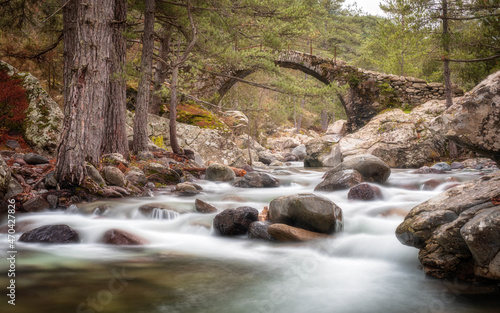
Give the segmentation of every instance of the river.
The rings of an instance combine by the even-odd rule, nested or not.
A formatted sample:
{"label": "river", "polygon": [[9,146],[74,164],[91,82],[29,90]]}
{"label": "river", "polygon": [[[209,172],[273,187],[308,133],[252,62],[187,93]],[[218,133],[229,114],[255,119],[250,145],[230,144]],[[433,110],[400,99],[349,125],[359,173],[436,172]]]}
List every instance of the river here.
{"label": "river", "polygon": [[[344,231],[328,239],[308,243],[282,244],[244,238],[222,238],[214,235],[211,226],[215,214],[195,213],[194,197],[179,197],[163,190],[150,197],[102,201],[69,210],[17,215],[18,239],[23,230],[50,224],[66,224],[79,232],[81,244],[51,245],[16,242],[16,307],[8,305],[6,294],[0,302],[1,312],[146,312],[150,313],[169,312],[341,312],[399,312],[499,312],[500,302],[498,295],[478,295],[467,285],[426,277],[418,267],[417,249],[401,245],[393,233],[410,208],[436,195],[450,185],[443,180],[451,176],[461,182],[478,177],[477,172],[460,172],[444,175],[426,175],[412,174],[407,170],[393,170],[388,182],[381,187],[384,200],[368,202],[347,200],[347,191],[319,192],[342,208],[344,217]],[[228,183],[199,182],[205,191],[197,197],[222,209],[248,205],[261,210],[278,196],[312,192],[326,169],[304,169],[299,162],[293,166],[271,171],[282,183],[280,188],[258,189],[243,189],[232,187]],[[118,228],[145,238],[151,243],[140,247],[109,246],[99,243],[101,236],[110,228]],[[141,213],[138,209],[142,204],[164,202],[176,211],[155,210],[150,214]],[[2,248],[1,287],[8,286],[7,277],[6,249]],[[422,191],[423,183],[432,178],[442,180],[443,184],[433,191]],[[7,234],[0,234],[0,247],[7,247]]]}

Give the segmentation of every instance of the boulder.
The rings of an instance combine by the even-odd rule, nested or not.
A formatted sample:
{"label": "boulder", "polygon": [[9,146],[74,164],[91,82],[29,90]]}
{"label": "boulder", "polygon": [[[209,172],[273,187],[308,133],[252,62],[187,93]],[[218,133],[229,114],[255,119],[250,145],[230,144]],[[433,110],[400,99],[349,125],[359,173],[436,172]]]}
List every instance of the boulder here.
{"label": "boulder", "polygon": [[229,167],[228,166],[216,163],[212,163],[207,167],[205,176],[206,180],[213,181],[219,181],[226,182],[231,181],[236,178],[236,176],[233,170]]}
{"label": "boulder", "polygon": [[25,212],[40,212],[46,210],[50,208],[50,204],[41,196],[36,196],[33,198],[28,200],[22,204],[22,207]]}
{"label": "boulder", "polygon": [[187,182],[183,182],[185,183],[180,183],[175,186],[175,190],[174,191],[180,195],[185,196],[190,196],[198,194],[200,191],[194,184]]}
{"label": "boulder", "polygon": [[103,236],[101,241],[106,244],[115,245],[145,245],[149,242],[143,238],[125,231],[117,229],[112,229],[105,232]]}
{"label": "boulder", "polygon": [[195,202],[195,207],[197,212],[210,214],[211,213],[215,213],[219,211],[216,207],[202,200],[198,199],[196,199]]}
{"label": "boulder", "polygon": [[348,199],[351,200],[357,200],[368,201],[382,199],[382,193],[379,187],[364,183],[363,184],[359,184],[351,188],[348,193]]}
{"label": "boulder", "polygon": [[500,272],[498,268],[498,261],[500,250],[500,171],[462,184],[446,191],[417,206],[411,210],[396,230],[396,235],[399,241],[406,245],[412,246],[420,249],[419,258],[425,272],[430,275],[440,278],[455,277],[459,279],[479,280],[483,278],[500,281]]}
{"label": "boulder", "polygon": [[263,151],[260,151],[258,154],[258,158],[259,162],[261,162],[266,165],[269,165],[278,159],[277,158],[274,154],[266,150]]}
{"label": "boulder", "polygon": [[489,76],[461,98],[456,100],[454,104],[432,122],[431,130],[437,134],[455,142],[459,145],[485,156],[493,158],[499,166],[500,164],[500,70]]}
{"label": "boulder", "polygon": [[329,235],[321,233],[309,231],[304,229],[299,228],[290,226],[289,225],[276,223],[271,225],[267,227],[267,231],[269,235],[277,241],[282,242],[300,242],[313,240],[322,239],[330,237]]}
{"label": "boulder", "polygon": [[272,223],[268,221],[255,221],[250,224],[248,231],[248,238],[253,239],[262,239],[270,241],[274,241],[276,239],[270,235],[268,231],[268,227],[273,224]]}
{"label": "boulder", "polygon": [[241,178],[240,178],[233,183],[233,186],[237,187],[246,188],[262,188],[275,187],[279,187],[280,185],[279,181],[273,176],[267,173],[253,171],[246,174]]}
{"label": "boulder", "polygon": [[297,195],[283,196],[272,200],[269,206],[269,220],[274,223],[280,223],[316,232],[325,233],[330,234],[343,229],[343,220],[341,208],[325,197],[312,194],[295,194]]}
{"label": "boulder", "polygon": [[450,166],[452,170],[453,169],[461,169],[465,168],[464,164],[460,162],[452,162]]}
{"label": "boulder", "polygon": [[11,173],[9,168],[4,159],[0,155],[0,198],[4,198],[4,197],[8,190],[10,179],[11,181]]}
{"label": "boulder", "polygon": [[46,200],[49,205],[49,209],[54,210],[52,209],[56,209],[59,202],[59,200],[57,196],[52,194],[49,195],[48,194]]}
{"label": "boulder", "polygon": [[426,181],[425,181],[422,187],[423,190],[433,190],[437,188],[442,183],[440,180],[434,179],[430,179]]}
{"label": "boulder", "polygon": [[8,148],[10,148],[14,150],[22,147],[20,145],[16,140],[7,140],[6,139],[5,144]]}
{"label": "boulder", "polygon": [[335,144],[330,141],[322,139],[316,139],[306,144],[306,151],[307,155],[304,160],[304,167],[334,167],[342,162],[342,156],[341,151],[339,146]]}
{"label": "boulder", "polygon": [[137,169],[135,170],[131,170],[126,173],[125,178],[126,180],[130,181],[133,185],[140,186],[144,186],[146,185],[148,181],[146,176],[144,172],[141,170]]}
{"label": "boulder", "polygon": [[26,153],[23,158],[26,163],[32,165],[42,164],[46,164],[49,163],[49,159],[41,155],[33,153]]}
{"label": "boulder", "polygon": [[351,169],[355,170],[360,173],[365,181],[381,183],[385,182],[389,178],[391,171],[390,167],[378,157],[371,155],[356,155],[346,159],[340,164],[333,169],[328,172],[327,171],[327,175],[340,171]]}
{"label": "boulder", "polygon": [[433,168],[442,171],[450,171],[452,170],[451,166],[447,163],[443,162],[440,162],[435,164],[430,168]]}
{"label": "boulder", "polygon": [[348,189],[360,183],[364,182],[363,176],[359,172],[355,170],[343,170],[336,172],[327,172],[323,181],[315,187],[314,191],[335,191],[339,190]]}
{"label": "boulder", "polygon": [[[55,171],[51,171],[45,175],[44,180],[45,186],[49,189],[53,189],[57,188],[58,184],[58,182],[56,178],[55,177]],[[88,171],[88,169],[86,170]],[[86,173],[88,174],[88,172]],[[99,175],[100,177],[100,174]],[[101,178],[102,180],[102,177]]]}
{"label": "boulder", "polygon": [[216,215],[213,221],[213,225],[215,230],[217,234],[224,236],[235,236],[242,235],[246,234],[251,223],[258,220],[258,215],[259,213],[257,209],[249,207],[239,207],[234,209],[227,209]]}
{"label": "boulder", "polygon": [[125,177],[123,173],[117,168],[112,166],[105,166],[103,170],[104,179],[111,185],[122,187],[125,186]]}
{"label": "boulder", "polygon": [[105,181],[97,169],[92,165],[87,163],[86,165],[87,175],[97,184],[102,187],[107,185]]}
{"label": "boulder", "polygon": [[347,132],[347,128],[348,122],[345,120],[338,120],[331,124],[329,125],[326,132],[327,135],[332,135],[337,134],[341,136],[344,136]]}
{"label": "boulder", "polygon": [[436,168],[432,168],[427,166],[424,166],[420,168],[409,173],[416,174],[445,174],[445,172],[441,170]]}
{"label": "boulder", "polygon": [[284,160],[282,161],[287,162],[295,162],[300,160],[300,158],[296,155],[292,153],[287,153],[286,155],[285,153]]}
{"label": "boulder", "polygon": [[6,70],[9,76],[16,76],[22,79],[22,84],[26,92],[29,104],[25,112],[26,116],[24,124],[24,138],[35,151],[52,155],[55,153],[60,137],[62,130],[62,125],[64,117],[62,112],[58,105],[48,94],[42,87],[38,79],[28,73],[19,72],[12,66],[0,60],[0,67]]}
{"label": "boulder", "polygon": [[46,225],[31,230],[23,234],[18,240],[22,242],[35,243],[46,243],[59,244],[74,243],[78,243],[80,240],[78,233],[70,227],[66,225]]}
{"label": "boulder", "polygon": [[446,142],[443,137],[434,135],[429,128],[432,120],[446,109],[445,102],[433,100],[416,107],[408,114],[399,109],[386,110],[373,118],[367,124],[357,131],[342,138],[338,143],[343,158],[355,155],[370,154],[378,157],[392,168],[418,168],[440,157],[446,157]]}
{"label": "boulder", "polygon": [[294,149],[290,152],[295,155],[300,159],[298,160],[304,160],[307,155],[306,149],[306,145],[303,144],[293,148]]}
{"label": "boulder", "polygon": [[[4,197],[7,199],[14,197],[19,194],[23,192],[24,190],[21,184],[13,177],[10,178],[7,190],[7,192]],[[1,197],[1,193],[0,195]]]}
{"label": "boulder", "polygon": [[118,153],[109,153],[111,154],[106,154],[101,157],[101,162],[105,165],[112,165],[116,166],[120,164],[120,163],[127,167],[129,166],[129,164],[122,154]]}

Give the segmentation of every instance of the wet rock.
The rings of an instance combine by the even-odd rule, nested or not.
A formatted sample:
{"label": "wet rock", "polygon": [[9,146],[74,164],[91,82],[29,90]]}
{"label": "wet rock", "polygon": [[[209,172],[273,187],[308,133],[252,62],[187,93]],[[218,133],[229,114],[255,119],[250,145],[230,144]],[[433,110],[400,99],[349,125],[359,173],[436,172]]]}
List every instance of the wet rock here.
{"label": "wet rock", "polygon": [[430,168],[433,168],[442,171],[450,171],[452,170],[451,166],[447,163],[443,162],[440,162],[435,164]]}
{"label": "wet rock", "polygon": [[285,224],[273,224],[267,227],[267,231],[271,237],[280,242],[300,242],[313,240],[322,239],[330,237],[329,235],[321,233],[309,231],[304,229],[299,228],[290,226]]}
{"label": "wet rock", "polygon": [[312,231],[330,234],[343,229],[343,220],[341,208],[325,197],[307,193],[288,196],[283,196],[272,200],[269,206],[269,218],[272,223],[280,223]]}
{"label": "wet rock", "polygon": [[322,139],[316,139],[306,144],[306,149],[307,155],[304,160],[304,167],[334,167],[342,162],[342,155],[339,146],[335,144],[330,141]]}
{"label": "wet rock", "polygon": [[314,191],[334,191],[339,190],[348,189],[360,183],[365,182],[361,174],[355,170],[343,170],[336,172],[327,172],[327,173],[323,181],[315,187]]}
{"label": "wet rock", "polygon": [[258,160],[264,164],[266,165],[270,165],[273,162],[277,160],[277,157],[268,151],[260,151],[258,154],[259,159]]}
{"label": "wet rock", "polygon": [[218,181],[227,182],[232,180],[236,178],[236,176],[233,170],[229,167],[228,166],[216,163],[212,163],[207,168],[205,176],[206,180],[213,181]]}
{"label": "wet rock", "polygon": [[3,157],[0,157],[0,198],[3,198],[7,192],[8,191],[9,183],[11,179],[11,174],[10,170],[8,166],[4,160]]}
{"label": "wet rock", "polygon": [[123,173],[117,168],[112,166],[105,166],[103,170],[104,179],[111,185],[122,187],[125,186],[125,177]]}
{"label": "wet rock", "polygon": [[101,157],[101,162],[105,165],[112,165],[116,166],[120,164],[120,163],[127,167],[129,166],[129,164],[122,154],[118,153],[109,153],[111,154],[106,154]]}
{"label": "wet rock", "polygon": [[23,242],[34,243],[50,243],[55,244],[78,243],[80,240],[79,235],[75,230],[70,227],[66,225],[47,225],[36,228],[25,233],[20,237],[19,241]]}
{"label": "wet rock", "polygon": [[425,190],[433,190],[437,188],[442,182],[439,180],[435,179],[431,179],[424,182],[422,189]]}
{"label": "wet rock", "polygon": [[105,181],[99,172],[94,166],[90,164],[86,164],[87,175],[97,184],[102,187],[107,185]]}
{"label": "wet rock", "polygon": [[371,155],[359,155],[347,158],[342,162],[342,163],[331,170],[327,172],[327,176],[339,171],[348,170],[355,170],[360,173],[365,181],[372,182],[382,183],[386,181],[390,175],[391,171],[390,167],[379,158],[375,156]]}
{"label": "wet rock", "polygon": [[49,160],[45,157],[41,155],[33,153],[28,153],[23,156],[24,160],[27,164],[34,165],[41,164],[45,164],[49,163]]}
{"label": "wet rock", "polygon": [[457,99],[451,107],[447,108],[445,112],[434,120],[432,124],[432,129],[435,133],[455,142],[459,145],[473,151],[492,158],[500,165],[500,130],[500,70],[489,76],[461,98]]}
{"label": "wet rock", "polygon": [[348,199],[351,200],[357,200],[368,201],[382,199],[382,194],[381,189],[377,187],[369,184],[363,183],[355,186],[350,189],[348,193]]}
{"label": "wet rock", "polygon": [[122,230],[116,229],[112,229],[105,232],[102,238],[102,242],[106,244],[115,245],[145,245],[149,243],[147,240],[141,237]]}
{"label": "wet rock", "polygon": [[6,140],[5,145],[10,148],[14,150],[17,149],[21,147],[19,143],[15,140]]}
{"label": "wet rock", "polygon": [[25,212],[40,212],[46,210],[50,208],[50,204],[41,196],[35,196],[35,197],[27,201],[22,204],[22,207]]}
{"label": "wet rock", "polygon": [[272,223],[268,221],[255,221],[250,224],[248,231],[248,238],[255,239],[262,239],[270,241],[274,241],[276,239],[270,235],[268,231],[268,227],[273,224]]}
{"label": "wet rock", "polygon": [[298,160],[304,160],[307,155],[306,149],[306,145],[303,144],[293,148],[294,149],[290,152],[295,155],[300,159]]}
{"label": "wet rock", "polygon": [[280,185],[279,181],[273,176],[267,173],[259,172],[253,172],[247,173],[244,177],[240,178],[233,183],[233,186],[237,187],[246,188],[260,188],[279,187]]}
{"label": "wet rock", "polygon": [[47,196],[46,200],[50,207],[48,208],[51,209],[56,209],[59,201],[58,197],[55,195],[47,195]]}
{"label": "wet rock", "polygon": [[452,162],[450,166],[452,170],[453,169],[461,169],[465,168],[464,164],[460,162]]}
{"label": "wet rock", "polygon": [[500,281],[500,272],[496,267],[495,259],[500,251],[500,172],[496,172],[468,182],[448,190],[413,208],[398,227],[395,234],[401,243],[420,249],[419,258],[424,270],[428,274],[439,278],[454,277],[460,279],[479,280],[483,278]]}
{"label": "wet rock", "polygon": [[196,211],[200,212],[201,213],[205,213],[209,214],[211,213],[215,213],[219,211],[216,207],[202,200],[198,199],[195,200],[195,205]]}
{"label": "wet rock", "polygon": [[[180,183],[175,186],[175,192],[179,194],[180,195],[186,196],[190,196],[195,195],[199,193],[201,189],[198,189],[196,185],[196,184],[195,184],[187,182],[184,183]],[[202,187],[197,186],[200,188]]]}
{"label": "wet rock", "polygon": [[148,181],[146,176],[144,172],[138,169],[136,170],[131,170],[126,173],[125,178],[126,180],[130,181],[133,185],[140,186],[144,186],[146,185]]}
{"label": "wet rock", "polygon": [[420,168],[409,173],[416,174],[445,174],[445,172],[441,170],[435,168],[427,167],[429,166],[424,166]]}
{"label": "wet rock", "polygon": [[258,220],[258,215],[259,213],[257,209],[249,207],[240,207],[233,209],[227,209],[216,215],[213,221],[214,228],[219,235],[226,236],[234,236],[246,234],[251,223]]}

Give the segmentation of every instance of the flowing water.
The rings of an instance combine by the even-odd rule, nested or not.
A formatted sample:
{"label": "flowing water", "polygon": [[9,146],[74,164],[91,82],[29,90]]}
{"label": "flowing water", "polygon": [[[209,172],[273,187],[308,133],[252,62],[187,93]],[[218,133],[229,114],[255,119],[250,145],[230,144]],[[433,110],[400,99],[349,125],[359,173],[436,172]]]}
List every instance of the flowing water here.
{"label": "flowing water", "polygon": [[[67,224],[80,234],[82,243],[65,245],[30,244],[17,242],[16,279],[16,307],[8,305],[6,294],[0,302],[1,312],[226,312],[465,312],[498,312],[500,307],[499,295],[478,295],[471,291],[471,286],[426,277],[418,267],[417,249],[400,245],[394,234],[396,227],[411,208],[439,193],[450,185],[443,180],[451,175],[461,182],[477,177],[477,173],[456,173],[448,175],[416,175],[403,170],[394,170],[389,180],[381,189],[385,200],[369,202],[347,200],[347,191],[317,193],[329,198],[342,208],[345,222],[344,231],[329,239],[306,243],[282,244],[244,238],[222,238],[214,235],[211,226],[215,214],[195,213],[194,197],[178,197],[165,191],[150,197],[97,202],[62,212],[51,212],[17,215],[17,238],[27,229],[49,224]],[[325,170],[304,168],[296,166],[272,171],[282,182],[282,187],[269,189],[236,189],[227,183],[199,182],[205,191],[197,197],[222,209],[248,205],[261,210],[273,199],[279,196],[313,191]],[[111,228],[121,229],[145,238],[150,244],[140,247],[122,247],[100,244],[101,236]],[[423,183],[432,178],[442,180],[443,184],[433,191],[422,191]],[[2,288],[7,285],[6,249],[2,249],[1,277]],[[138,210],[142,204],[163,203],[163,207],[144,213]],[[7,247],[7,234],[0,234],[0,247]]]}

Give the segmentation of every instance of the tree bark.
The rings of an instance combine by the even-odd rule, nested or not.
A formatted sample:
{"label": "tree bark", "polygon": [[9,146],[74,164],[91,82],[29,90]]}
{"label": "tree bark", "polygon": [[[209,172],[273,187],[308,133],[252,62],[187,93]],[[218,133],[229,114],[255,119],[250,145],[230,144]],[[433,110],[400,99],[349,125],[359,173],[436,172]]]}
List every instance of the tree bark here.
{"label": "tree bark", "polygon": [[452,92],[451,75],[449,58],[450,54],[450,39],[448,19],[447,20],[448,14],[448,0],[442,0],[442,13],[443,20],[442,18],[443,36],[443,48],[445,56],[443,60],[444,62],[443,66],[444,70],[445,90],[446,103],[446,107],[450,107],[453,103],[452,96]]}
{"label": "tree bark", "polygon": [[126,41],[124,35],[126,29],[127,7],[127,0],[114,0],[114,18],[110,26],[113,32],[112,43],[113,47],[111,50],[109,91],[107,95],[107,105],[105,111],[105,123],[103,139],[101,150],[102,154],[109,153],[120,153],[126,157],[128,157],[129,150],[126,129],[126,82],[124,70],[126,58]]}
{"label": "tree bark", "polygon": [[148,108],[151,92],[150,87],[152,72],[152,60],[154,44],[154,20],[155,0],[145,0],[145,15],[143,41],[143,46],[141,60],[141,74],[138,91],[135,114],[134,126],[133,149],[135,153],[148,150]]}
{"label": "tree bark", "polygon": [[97,165],[100,155],[104,123],[104,112],[109,84],[109,74],[110,68],[108,64],[112,42],[112,31],[109,26],[113,16],[113,0],[87,0],[85,6],[76,1],[71,1],[65,6],[63,15],[64,35],[64,81],[65,85],[64,98],[64,111],[65,115],[61,140],[57,153],[56,176],[62,186],[73,186],[82,184],[86,177],[85,161]]}
{"label": "tree bark", "polygon": [[151,103],[149,107],[149,113],[159,115],[160,113],[162,97],[161,98],[160,92],[164,81],[165,81],[169,67],[166,60],[168,59],[170,53],[171,31],[171,26],[169,25],[164,27],[162,38],[160,39],[161,45],[160,43],[159,59],[157,63],[156,69],[154,77],[154,82],[152,98]]}
{"label": "tree bark", "polygon": [[169,123],[170,141],[170,145],[174,153],[178,154],[182,154],[182,151],[179,145],[177,136],[176,125],[177,109],[176,111],[177,105],[177,92],[178,76],[179,66],[177,63],[172,70],[172,76],[170,88],[170,102]]}

